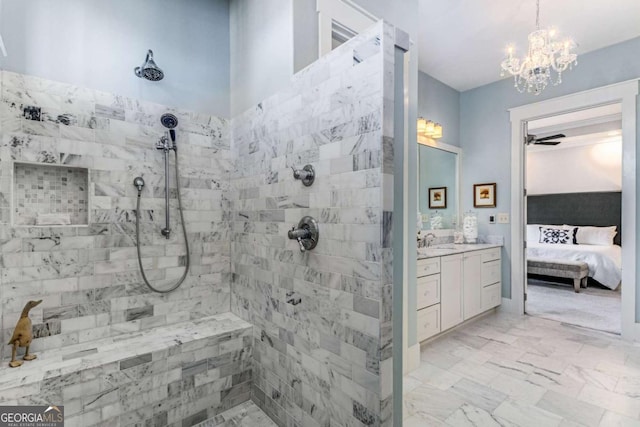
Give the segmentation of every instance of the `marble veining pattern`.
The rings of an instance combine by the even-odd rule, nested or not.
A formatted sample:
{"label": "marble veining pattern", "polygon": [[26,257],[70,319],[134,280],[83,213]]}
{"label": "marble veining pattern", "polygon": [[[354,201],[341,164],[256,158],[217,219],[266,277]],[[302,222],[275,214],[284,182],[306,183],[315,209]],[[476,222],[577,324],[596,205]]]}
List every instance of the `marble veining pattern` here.
{"label": "marble veining pattern", "polygon": [[[43,299],[43,303],[31,312],[36,338],[31,349],[37,353],[230,311],[230,237],[229,172],[232,166],[227,120],[30,76],[2,71],[0,101],[0,251],[2,271],[0,277],[1,338],[0,355],[4,361],[11,352],[5,345],[25,303],[30,299]],[[10,227],[12,161],[40,164],[32,168],[52,170],[52,165],[88,168],[90,181],[84,187],[89,197],[90,223],[82,227]],[[190,274],[179,290],[167,295],[153,294],[142,282],[136,260],[135,229],[136,190],[131,182],[138,174],[147,181],[142,193],[141,228],[143,262],[149,277],[157,287],[164,288],[181,276],[185,263],[183,238],[179,230],[174,178],[171,182],[172,237],[168,241],[159,232],[164,225],[164,206],[163,155],[153,147],[164,131],[159,119],[166,111],[178,116],[177,141],[179,147],[181,183],[192,261]],[[75,199],[57,191],[62,181],[51,180],[47,188],[44,175],[33,182],[36,202],[73,203]],[[19,221],[30,223],[32,218],[18,210]],[[20,193],[16,204],[32,202]],[[79,202],[88,198],[77,194]]]}
{"label": "marble veining pattern", "polygon": [[404,427],[429,426],[514,426],[586,426],[591,427],[640,426],[640,345],[623,341],[617,336],[534,317],[516,317],[505,314],[492,314],[422,346],[420,367],[404,377]]}
{"label": "marble veining pattern", "polygon": [[[0,368],[0,405],[60,404],[65,406],[65,425],[83,427],[98,425],[113,425],[192,426],[246,401],[251,397],[253,326],[230,313],[223,314],[93,341],[64,348],[41,352],[38,358],[20,369],[13,369],[3,364]],[[255,418],[260,414],[248,414],[249,418]]]}
{"label": "marble veining pattern", "polygon": [[[1,72],[0,125],[0,162],[0,297],[2,338],[6,343],[25,301],[42,297],[45,302],[31,313],[37,338],[31,348],[41,356],[27,373],[2,370],[0,400],[16,404],[15,396],[32,403],[64,401],[70,424],[88,426],[97,424],[190,426],[210,422],[212,417],[251,398],[278,425],[331,426],[391,426],[391,355],[393,204],[393,131],[394,41],[397,34],[405,45],[408,37],[380,22],[296,75],[288,88],[234,119],[231,128],[224,119],[9,72]],[[10,227],[11,161],[76,166],[90,169],[89,194],[90,224],[86,227]],[[168,241],[161,236],[163,201],[162,155],[153,146],[164,131],[158,117],[167,111],[177,115],[184,205],[192,253],[191,273],[180,289],[168,295],[152,294],[140,280],[134,242],[136,197],[132,179],[139,174],[146,180],[140,212],[144,264],[149,278],[162,288],[180,276],[185,264],[183,238],[176,231]],[[285,232],[304,215],[316,216],[321,225],[322,238],[315,251],[302,254]],[[212,336],[210,318],[230,309],[254,328]],[[319,175],[313,187],[304,187],[291,177],[291,167],[312,163]],[[172,229],[179,229],[175,190],[171,189]],[[224,424],[236,422],[241,412],[221,420]],[[2,345],[0,356],[6,360],[10,349]],[[193,333],[176,331],[185,325]]]}
{"label": "marble veining pattern", "polygon": [[[382,22],[348,42],[294,76],[291,87],[231,120],[232,151],[236,164],[231,176],[232,198],[232,311],[255,326],[252,400],[280,426],[391,426],[391,259],[393,198],[384,182],[393,178],[393,113],[393,50],[395,30]],[[319,221],[320,238],[316,249],[301,254],[297,242],[287,239],[286,232],[305,215],[311,215]],[[316,180],[310,188],[292,178],[291,167],[301,168],[308,162],[316,169]]]}

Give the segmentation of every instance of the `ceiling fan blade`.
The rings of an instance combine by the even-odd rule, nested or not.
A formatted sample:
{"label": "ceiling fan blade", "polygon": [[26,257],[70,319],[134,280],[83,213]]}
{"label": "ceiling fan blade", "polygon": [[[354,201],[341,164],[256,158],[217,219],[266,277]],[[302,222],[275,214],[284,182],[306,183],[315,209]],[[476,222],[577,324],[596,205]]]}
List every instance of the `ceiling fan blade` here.
{"label": "ceiling fan blade", "polygon": [[548,137],[537,138],[537,141],[547,141],[552,139],[563,138],[567,136],[563,134],[554,134],[556,135],[546,136]]}
{"label": "ceiling fan blade", "polygon": [[544,145],[553,146],[557,145],[561,143],[561,141],[545,141],[539,140],[536,142],[534,142],[534,145]]}

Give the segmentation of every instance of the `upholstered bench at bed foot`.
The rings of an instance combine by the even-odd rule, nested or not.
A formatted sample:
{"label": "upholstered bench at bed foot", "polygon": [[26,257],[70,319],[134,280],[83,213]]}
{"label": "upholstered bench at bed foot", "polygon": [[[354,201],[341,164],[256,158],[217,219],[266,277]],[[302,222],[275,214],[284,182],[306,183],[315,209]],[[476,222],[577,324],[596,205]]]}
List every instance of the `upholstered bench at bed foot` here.
{"label": "upholstered bench at bed foot", "polygon": [[580,261],[558,260],[554,260],[534,258],[527,258],[527,272],[530,274],[535,274],[555,277],[568,278],[573,279],[575,292],[579,292],[581,286],[586,288],[588,275],[589,271],[588,264]]}

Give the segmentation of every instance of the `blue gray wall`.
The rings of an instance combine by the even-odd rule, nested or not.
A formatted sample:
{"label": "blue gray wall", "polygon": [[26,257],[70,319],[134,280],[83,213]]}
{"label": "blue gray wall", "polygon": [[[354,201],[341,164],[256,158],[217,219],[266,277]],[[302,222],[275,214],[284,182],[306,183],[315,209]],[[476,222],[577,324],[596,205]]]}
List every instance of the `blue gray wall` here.
{"label": "blue gray wall", "polygon": [[473,183],[497,182],[497,209],[479,209],[479,234],[502,234],[505,238],[502,279],[504,297],[511,298],[510,280],[511,246],[510,224],[488,224],[488,215],[498,212],[510,212],[510,170],[511,166],[510,125],[508,109],[514,107],[632,79],[640,77],[640,37],[619,44],[585,54],[579,57],[579,65],[572,71],[564,73],[562,85],[549,87],[539,96],[518,93],[514,88],[512,79],[503,80],[462,93],[460,100],[460,134],[461,146],[464,150],[462,195],[463,210],[473,209],[472,188]]}
{"label": "blue gray wall", "polygon": [[443,127],[443,137],[438,141],[453,145],[460,146],[460,92],[454,89],[425,73],[419,71],[418,80],[418,116],[440,123]]}
{"label": "blue gray wall", "polygon": [[231,90],[230,109],[232,118],[239,115],[268,97],[289,87],[293,71],[294,44],[293,35],[293,9],[292,0],[233,0],[230,7],[231,77]]}
{"label": "blue gray wall", "polygon": [[[3,1],[0,29],[9,54],[6,58],[0,57],[0,67],[7,70],[173,106],[229,118],[229,0],[193,0],[185,1],[163,0],[55,0]],[[165,72],[165,79],[159,82],[151,82],[137,78],[132,69],[141,64],[148,48],[153,49],[158,64]]]}

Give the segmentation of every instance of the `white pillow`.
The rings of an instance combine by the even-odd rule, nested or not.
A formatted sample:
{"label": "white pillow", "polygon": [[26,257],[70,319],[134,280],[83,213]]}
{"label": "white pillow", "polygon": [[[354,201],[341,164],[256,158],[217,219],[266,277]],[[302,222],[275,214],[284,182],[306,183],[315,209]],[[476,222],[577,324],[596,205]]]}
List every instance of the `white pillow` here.
{"label": "white pillow", "polygon": [[609,246],[614,244],[613,239],[617,233],[616,226],[603,227],[587,226],[579,226],[576,236],[577,243],[585,245],[604,245]]}

